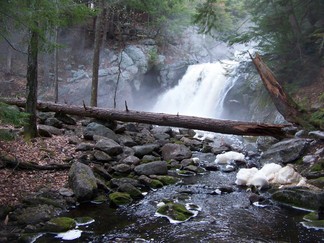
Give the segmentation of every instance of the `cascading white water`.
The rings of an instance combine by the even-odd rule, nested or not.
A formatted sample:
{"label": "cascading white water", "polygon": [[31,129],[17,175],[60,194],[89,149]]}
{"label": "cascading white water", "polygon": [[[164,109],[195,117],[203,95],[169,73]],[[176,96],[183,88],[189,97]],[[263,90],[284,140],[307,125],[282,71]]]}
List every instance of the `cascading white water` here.
{"label": "cascading white water", "polygon": [[228,91],[228,88],[233,86],[235,79],[226,75],[229,68],[233,70],[237,64],[236,62],[227,60],[222,62],[199,64],[189,66],[186,73],[177,85],[160,96],[153,108],[152,112],[159,112],[171,114],[187,115],[214,118],[220,118],[223,110],[223,101],[225,96]]}

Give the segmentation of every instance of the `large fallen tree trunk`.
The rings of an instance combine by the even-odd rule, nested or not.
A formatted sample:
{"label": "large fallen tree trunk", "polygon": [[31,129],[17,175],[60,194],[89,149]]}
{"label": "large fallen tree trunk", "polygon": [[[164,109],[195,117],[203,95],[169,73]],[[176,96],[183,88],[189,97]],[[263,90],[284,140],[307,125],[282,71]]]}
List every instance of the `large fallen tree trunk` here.
{"label": "large fallen tree trunk", "polygon": [[286,121],[302,126],[311,130],[312,126],[309,121],[309,115],[306,111],[302,111],[301,109],[294,101],[278,82],[275,76],[271,70],[267,66],[263,61],[257,52],[254,58],[250,55],[251,58],[262,80],[264,85],[269,93],[272,100],[278,111],[282,114]]}
{"label": "large fallen tree trunk", "polygon": [[[67,114],[106,120],[108,119],[126,122],[134,122],[159,125],[194,129],[219,133],[240,135],[259,136],[272,136],[278,138],[283,138],[288,136],[283,129],[289,125],[269,124],[238,121],[223,120],[190,116],[165,114],[163,113],[154,113],[138,111],[131,111],[126,107],[126,111],[90,107],[82,106],[71,106],[46,102],[39,102],[37,105],[37,109],[43,111],[63,112]],[[13,105],[24,107],[25,105],[25,100],[9,99],[0,99],[0,101]]]}

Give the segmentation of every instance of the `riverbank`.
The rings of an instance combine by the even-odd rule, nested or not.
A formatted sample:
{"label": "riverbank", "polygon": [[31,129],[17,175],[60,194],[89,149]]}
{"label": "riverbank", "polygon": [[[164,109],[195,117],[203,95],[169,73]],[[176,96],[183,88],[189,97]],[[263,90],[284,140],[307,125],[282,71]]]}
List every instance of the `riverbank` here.
{"label": "riverbank", "polygon": [[[184,175],[189,175],[193,176],[208,171],[220,171],[226,173],[236,173],[241,168],[256,166],[261,167],[262,163],[269,161],[268,155],[282,165],[293,163],[296,170],[305,177],[309,183],[318,188],[313,195],[313,189],[304,188],[306,192],[311,191],[303,203],[313,197],[318,197],[323,191],[323,165],[324,145],[322,132],[305,133],[299,132],[295,138],[280,142],[276,139],[263,137],[258,139],[238,137],[232,138],[218,134],[212,134],[198,139],[194,131],[186,129],[175,131],[168,127],[154,127],[150,125],[127,123],[106,122],[83,119],[75,119],[76,125],[66,124],[56,118],[53,113],[41,113],[39,122],[43,124],[39,126],[42,134],[49,137],[40,137],[26,143],[18,134],[16,128],[8,127],[8,131],[17,136],[15,140],[6,142],[2,141],[0,145],[1,153],[1,219],[1,239],[5,240],[19,238],[22,233],[35,233],[43,230],[45,222],[83,201],[98,200],[111,204],[113,199],[108,196],[114,192],[122,192],[130,194],[135,191],[142,192],[169,186],[173,173],[177,170]],[[79,190],[80,184],[76,185],[71,181],[72,173],[69,167],[75,163],[82,164],[91,170],[95,177],[96,185],[92,188],[88,186],[86,192]],[[237,151],[244,155],[246,161],[230,161],[231,168],[214,163],[216,155],[227,151]],[[66,165],[66,168],[27,170],[21,166],[28,162],[32,165],[47,166]],[[211,161],[193,159],[196,151],[210,157]],[[233,192],[239,189],[233,182],[222,189]],[[14,167],[8,168],[9,160],[18,162]],[[141,199],[130,196],[130,203]],[[279,143],[279,149],[274,146]]]}

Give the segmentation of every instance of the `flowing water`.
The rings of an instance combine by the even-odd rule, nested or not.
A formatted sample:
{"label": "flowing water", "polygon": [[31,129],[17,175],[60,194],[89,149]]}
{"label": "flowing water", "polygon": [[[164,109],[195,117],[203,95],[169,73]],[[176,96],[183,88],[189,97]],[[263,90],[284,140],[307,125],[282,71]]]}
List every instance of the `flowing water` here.
{"label": "flowing water", "polygon": [[[175,185],[167,186],[157,190],[149,190],[145,198],[125,207],[111,208],[108,203],[98,204],[82,204],[64,215],[74,218],[88,216],[95,220],[91,225],[77,226],[81,236],[71,242],[187,242],[313,242],[324,242],[324,230],[307,229],[301,225],[302,218],[307,212],[277,205],[270,201],[265,207],[258,207],[251,205],[248,198],[249,192],[234,186],[236,172],[228,173],[217,171],[211,171],[201,175],[186,177],[181,177],[181,182]],[[154,110],[160,112],[174,113],[210,117],[221,117],[222,102],[224,95],[236,80],[225,75],[226,70],[224,64],[220,63],[194,65],[189,68],[186,74],[176,87],[170,90],[159,98]],[[164,199],[170,199],[183,203],[194,203],[201,208],[197,216],[185,222],[172,224],[165,218],[155,216],[157,204]],[[54,234],[45,234],[36,240],[36,242],[63,242]],[[209,154],[196,153],[194,157],[201,157],[201,161],[211,162],[215,160],[215,155]],[[233,192],[220,194],[214,193],[223,186],[234,188]]]}

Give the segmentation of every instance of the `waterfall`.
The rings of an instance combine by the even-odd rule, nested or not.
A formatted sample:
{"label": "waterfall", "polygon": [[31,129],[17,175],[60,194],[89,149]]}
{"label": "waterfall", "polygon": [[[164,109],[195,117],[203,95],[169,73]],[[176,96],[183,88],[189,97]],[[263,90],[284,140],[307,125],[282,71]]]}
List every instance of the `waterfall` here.
{"label": "waterfall", "polygon": [[226,75],[229,70],[234,70],[237,65],[237,62],[225,60],[221,62],[198,64],[189,66],[185,74],[176,86],[167,91],[158,98],[156,103],[153,108],[152,112],[159,112],[171,114],[187,115],[214,118],[221,118],[223,109],[223,101],[228,91],[234,84],[235,80],[232,76]]}

